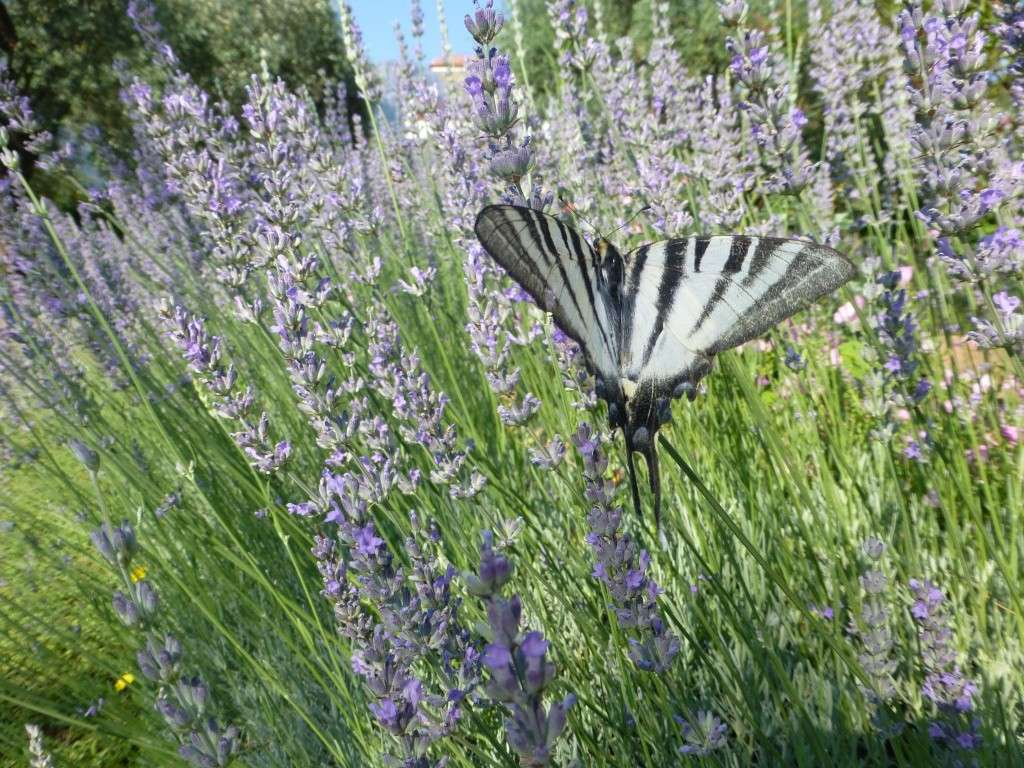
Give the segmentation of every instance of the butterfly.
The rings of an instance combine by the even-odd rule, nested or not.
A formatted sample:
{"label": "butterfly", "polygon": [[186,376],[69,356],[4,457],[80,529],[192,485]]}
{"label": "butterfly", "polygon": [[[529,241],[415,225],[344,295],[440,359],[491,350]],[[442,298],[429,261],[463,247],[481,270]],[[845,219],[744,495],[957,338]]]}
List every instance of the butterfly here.
{"label": "butterfly", "polygon": [[657,430],[671,418],[671,402],[680,396],[696,397],[696,383],[710,372],[715,355],[766,333],[770,328],[845,283],[857,273],[853,263],[833,249],[803,240],[735,235],[679,238],[646,244],[624,254],[602,237],[592,247],[579,233],[556,218],[528,207],[490,204],[477,215],[474,230],[482,246],[582,350],[587,368],[596,378],[596,394],[607,402],[610,427],[624,432],[634,506],[641,509],[633,452],[644,455],[654,501],[655,519],[660,527],[661,489],[655,441]]}

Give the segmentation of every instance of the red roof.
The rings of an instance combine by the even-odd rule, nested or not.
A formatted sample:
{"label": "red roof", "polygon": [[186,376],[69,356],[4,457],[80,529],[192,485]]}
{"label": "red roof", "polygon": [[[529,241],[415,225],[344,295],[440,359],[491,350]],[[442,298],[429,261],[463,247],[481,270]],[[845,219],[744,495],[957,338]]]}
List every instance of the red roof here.
{"label": "red roof", "polygon": [[430,69],[465,69],[467,64],[468,56],[461,54],[453,54],[448,57],[440,56],[431,61],[429,65]]}

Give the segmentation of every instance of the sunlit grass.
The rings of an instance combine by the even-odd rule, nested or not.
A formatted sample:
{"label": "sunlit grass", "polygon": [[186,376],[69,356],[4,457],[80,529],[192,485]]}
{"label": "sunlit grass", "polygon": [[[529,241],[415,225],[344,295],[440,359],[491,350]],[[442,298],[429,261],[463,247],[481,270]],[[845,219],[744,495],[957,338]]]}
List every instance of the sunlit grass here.
{"label": "sunlit grass", "polygon": [[[935,708],[923,697],[920,646],[907,585],[912,578],[931,580],[946,593],[958,665],[979,687],[974,708],[983,742],[972,757],[984,766],[1021,764],[1024,669],[1022,583],[1024,448],[1002,430],[1020,425],[1022,402],[1017,359],[969,347],[958,330],[975,308],[931,260],[931,238],[914,219],[913,168],[903,168],[907,188],[884,224],[870,195],[836,215],[841,249],[857,257],[913,266],[912,309],[929,343],[915,356],[935,389],[900,415],[890,440],[876,434],[885,421],[871,405],[884,394],[872,377],[886,357],[871,319],[883,310],[870,274],[760,341],[721,355],[700,396],[673,405],[674,421],[662,430],[663,541],[648,510],[631,510],[621,439],[605,444],[628,530],[650,553],[662,611],[682,647],[672,669],[661,676],[637,670],[606,590],[592,575],[582,461],[568,440],[583,419],[603,428],[604,406],[587,413],[563,385],[550,318],[521,303],[511,325],[524,335],[538,322],[540,337],[513,350],[521,386],[542,400],[540,412],[522,428],[503,427],[494,394],[466,333],[465,250],[448,217],[439,147],[399,153],[399,142],[384,123],[358,158],[369,167],[394,150],[392,174],[410,177],[418,207],[411,211],[377,189],[385,211],[375,229],[354,234],[344,253],[328,250],[313,227],[303,245],[342,288],[316,311],[318,322],[355,314],[352,372],[368,378],[366,319],[384,307],[448,404],[445,418],[471,446],[468,463],[488,479],[481,495],[458,501],[432,482],[371,507],[372,519],[398,561],[407,565],[412,514],[437,526],[441,562],[463,572],[476,568],[482,531],[523,526],[507,553],[516,566],[509,588],[524,601],[524,626],[543,630],[558,670],[551,697],[578,696],[556,763],[602,766],[673,765],[924,766],[951,759],[928,735]],[[352,648],[340,637],[310,548],[332,524],[288,514],[286,506],[315,496],[325,457],[292,388],[271,323],[244,323],[182,246],[164,248],[122,209],[102,214],[132,251],[152,259],[173,285],[135,275],[150,302],[133,317],[132,350],[117,349],[117,374],[110,377],[87,345],[80,346],[84,388],[96,406],[85,421],[37,407],[42,386],[28,363],[4,389],[9,418],[2,430],[19,462],[0,473],[0,751],[11,766],[25,762],[24,722],[43,723],[45,741],[59,765],[178,765],[175,740],[152,705],[158,688],[138,673],[135,655],[142,641],[119,623],[110,599],[119,582],[88,541],[101,521],[133,523],[141,548],[134,561],[159,594],[158,629],[180,638],[185,672],[203,678],[219,717],[242,727],[238,766],[377,766],[392,742],[368,712],[372,697],[351,669]],[[211,395],[187,370],[154,309],[169,293],[206,323],[292,453],[283,471],[269,477],[254,470],[230,434],[236,425],[213,414]],[[887,546],[876,568],[885,572],[897,694],[879,708],[867,693],[861,641],[849,631],[866,600],[860,578],[872,565],[862,546],[872,536]],[[461,767],[516,765],[497,710],[479,702],[433,751]],[[81,321],[107,342],[122,343],[88,281],[71,274],[80,257],[64,228],[47,228],[45,246],[61,258],[69,285],[84,298]],[[743,198],[742,228],[755,228],[774,212],[785,230],[820,233],[809,194],[781,201],[754,188]],[[682,758],[679,717],[691,722],[706,710],[728,725],[727,746],[704,757]],[[390,289],[412,264],[437,266],[438,278],[421,298]],[[570,444],[566,460],[550,472],[532,464],[529,452],[557,435]],[[589,213],[599,225],[616,225],[627,216],[615,199],[600,199]],[[456,581],[465,625],[487,622],[482,604]],[[380,257],[382,274],[370,284],[348,279],[350,261],[367,262]],[[100,461],[96,474],[74,459],[66,444],[74,437],[95,449]],[[433,459],[422,447],[401,444],[409,462],[429,474]],[[930,435],[927,460],[915,461],[903,449],[924,430]],[[836,308],[867,294],[856,320],[834,322]],[[638,223],[620,234],[623,246],[654,238],[654,233]],[[323,353],[335,374],[350,371],[338,349]],[[880,709],[904,726],[898,733],[880,731]],[[790,345],[807,365],[786,366]],[[854,232],[854,215],[874,221]],[[253,290],[265,294],[265,276],[258,274]],[[53,217],[36,202],[35,219]]]}

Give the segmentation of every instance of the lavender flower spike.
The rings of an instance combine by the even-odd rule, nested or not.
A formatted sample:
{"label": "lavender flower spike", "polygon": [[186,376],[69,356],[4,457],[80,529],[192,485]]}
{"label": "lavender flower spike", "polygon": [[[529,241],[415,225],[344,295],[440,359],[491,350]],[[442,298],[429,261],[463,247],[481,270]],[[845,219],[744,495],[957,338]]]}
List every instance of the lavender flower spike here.
{"label": "lavender flower spike", "polygon": [[[178,752],[184,760],[201,768],[220,768],[228,764],[239,745],[240,730],[233,725],[222,729],[214,718],[208,716],[208,689],[198,677],[183,677],[181,668],[182,646],[172,635],[157,633],[154,626],[158,619],[157,593],[145,579],[135,581],[129,571],[130,560],[137,550],[135,531],[127,520],[118,527],[114,529],[106,522],[91,534],[91,539],[100,553],[117,571],[125,590],[114,591],[113,606],[122,623],[143,633],[146,641],[137,654],[139,669],[144,676],[159,684],[154,705],[179,743]],[[50,763],[37,763],[44,767]]]}
{"label": "lavender flower spike", "polygon": [[[463,703],[478,684],[479,652],[469,641],[469,632],[461,627],[458,612],[460,601],[452,596],[453,567],[443,568],[413,535],[404,541],[411,565],[400,569],[371,522],[341,519],[337,540],[319,536],[314,550],[325,584],[324,594],[334,602],[339,633],[351,641],[353,671],[362,678],[375,699],[368,708],[380,726],[396,737],[397,753],[387,757],[405,768],[437,768],[424,755],[429,747],[453,731],[461,718]],[[431,666],[442,674],[420,677],[419,667]],[[432,543],[439,539],[435,530],[423,531]],[[372,615],[365,605],[373,605],[376,610]],[[414,528],[421,526],[414,516]]]}
{"label": "lavender flower spike", "polygon": [[1021,299],[1002,290],[991,298],[996,309],[999,327],[984,318],[972,317],[975,328],[966,335],[981,347],[986,349],[1004,347],[1012,354],[1024,357],[1024,314],[1021,310]]}
{"label": "lavender flower spike", "polygon": [[923,695],[936,707],[936,717],[929,726],[929,734],[935,741],[957,756],[974,751],[981,743],[978,718],[972,715],[974,708],[974,697],[978,692],[977,685],[963,674],[956,660],[956,654],[953,644],[953,633],[945,608],[945,594],[930,581],[911,579],[909,585],[914,601],[910,611],[918,628],[920,647],[920,659],[926,675],[922,688]]}
{"label": "lavender flower spike", "polygon": [[588,423],[583,422],[572,439],[583,459],[587,500],[594,505],[587,517],[589,532],[586,538],[594,553],[595,561],[592,575],[606,586],[612,599],[612,608],[621,626],[636,636],[629,638],[630,657],[641,670],[663,673],[670,668],[680,648],[679,640],[668,628],[658,610],[657,599],[662,590],[647,573],[651,560],[649,553],[638,548],[630,536],[620,531],[622,508],[613,506],[613,486],[602,477],[609,463],[601,447],[601,438]]}
{"label": "lavender flower spike", "polygon": [[902,723],[891,719],[887,706],[896,696],[896,687],[893,675],[898,665],[893,656],[894,637],[889,625],[890,612],[886,604],[886,595],[889,583],[881,568],[881,562],[885,549],[885,543],[881,539],[870,537],[862,544],[862,551],[872,563],[859,579],[864,594],[860,616],[852,620],[848,630],[851,636],[859,637],[861,648],[858,659],[870,682],[860,688],[872,711],[871,722],[879,733],[886,737],[894,735],[902,729]]}
{"label": "lavender flower spike", "polygon": [[548,708],[543,704],[543,695],[556,673],[555,665],[546,659],[549,643],[539,631],[520,631],[522,604],[517,594],[507,600],[501,596],[501,589],[511,577],[513,567],[511,562],[493,547],[493,534],[489,531],[484,534],[480,552],[479,573],[463,575],[472,594],[485,598],[487,605],[489,643],[486,647],[482,659],[491,674],[486,690],[490,696],[508,707],[510,715],[504,722],[509,744],[518,755],[522,766],[545,766],[550,763],[553,747],[566,725],[567,714],[577,699],[572,693]]}

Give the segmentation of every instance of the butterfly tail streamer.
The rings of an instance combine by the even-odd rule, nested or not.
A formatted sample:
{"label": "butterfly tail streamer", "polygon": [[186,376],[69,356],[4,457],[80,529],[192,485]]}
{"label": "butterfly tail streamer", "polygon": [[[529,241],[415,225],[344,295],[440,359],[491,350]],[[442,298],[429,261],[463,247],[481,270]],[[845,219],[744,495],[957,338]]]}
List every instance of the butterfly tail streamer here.
{"label": "butterfly tail streamer", "polygon": [[636,470],[633,455],[634,449],[628,434],[625,436],[626,441],[627,467],[629,472],[633,499],[634,507],[637,516],[642,519],[642,509],[638,484],[636,476]]}
{"label": "butterfly tail streamer", "polygon": [[661,500],[660,473],[658,458],[654,439],[652,440],[642,452],[647,464],[650,487],[654,498],[654,512],[656,527],[656,531],[660,532]]}

